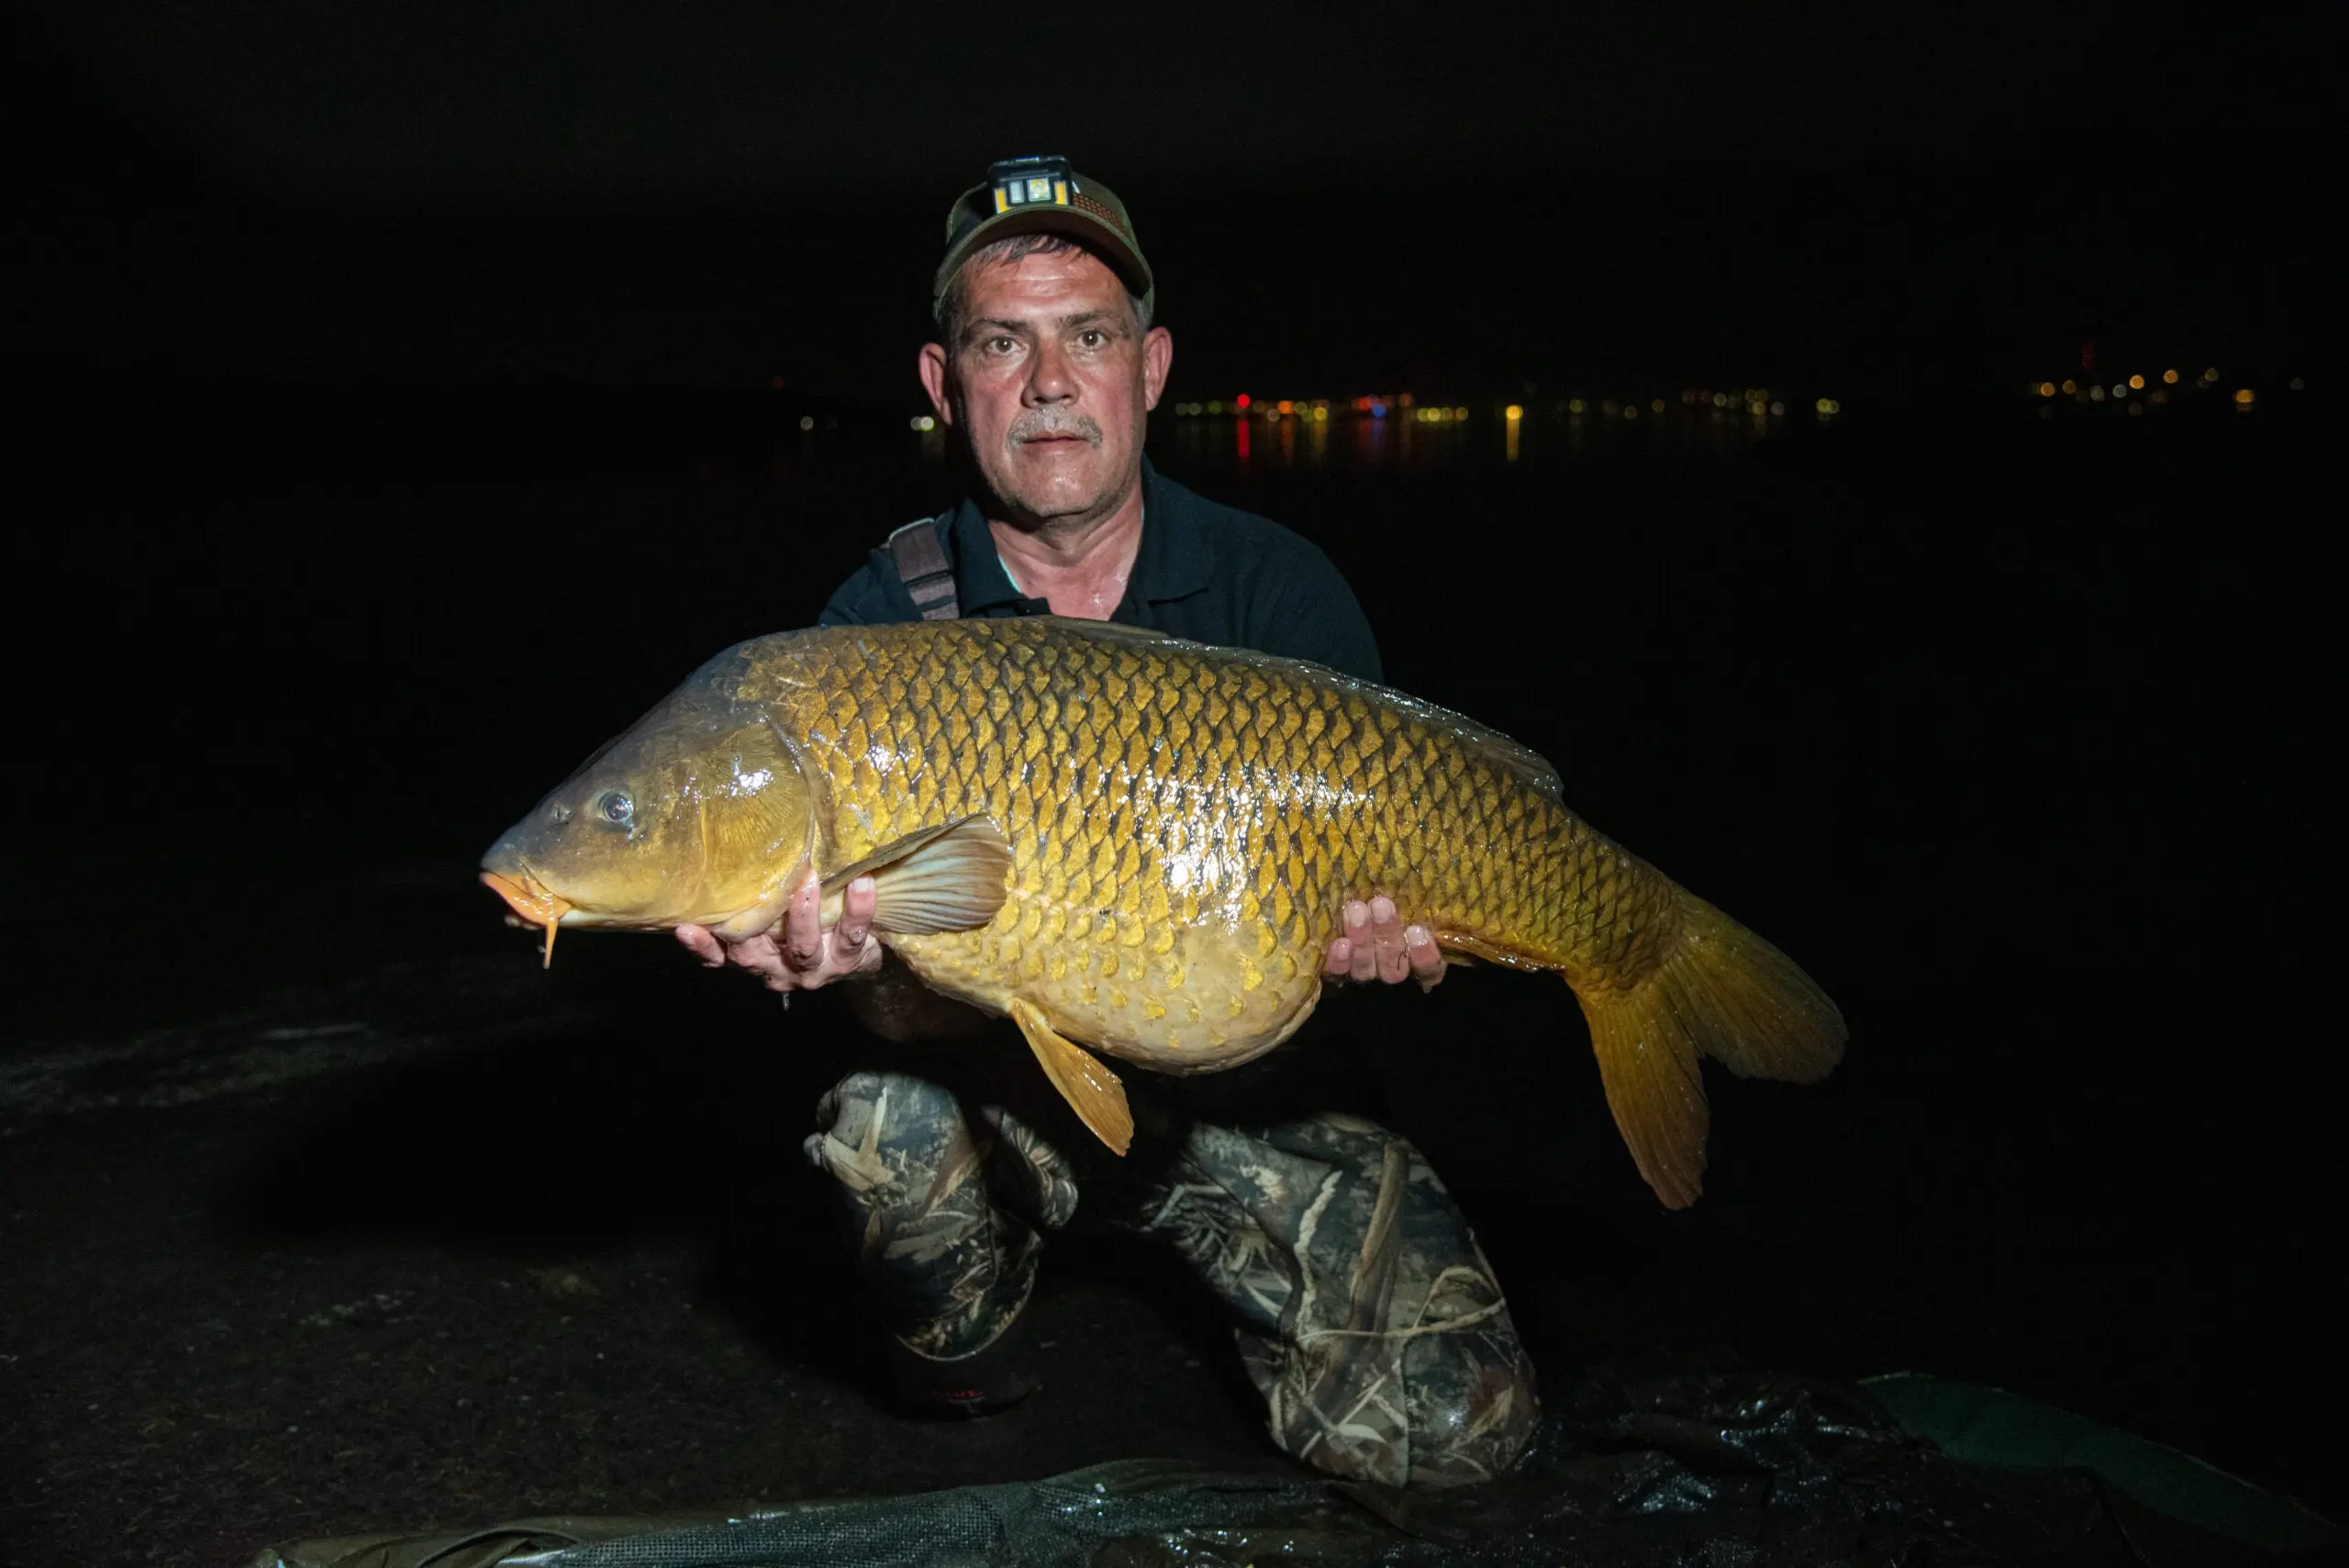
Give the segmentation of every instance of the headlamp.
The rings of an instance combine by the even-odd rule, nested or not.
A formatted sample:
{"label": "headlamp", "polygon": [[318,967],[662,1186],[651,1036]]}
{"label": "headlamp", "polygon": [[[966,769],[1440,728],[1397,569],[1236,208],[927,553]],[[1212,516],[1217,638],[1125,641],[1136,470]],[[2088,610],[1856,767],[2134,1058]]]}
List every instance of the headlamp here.
{"label": "headlamp", "polygon": [[996,214],[1002,214],[1022,206],[1069,206],[1071,195],[1078,188],[1066,158],[1052,156],[1035,156],[1001,161],[991,165],[987,173]]}

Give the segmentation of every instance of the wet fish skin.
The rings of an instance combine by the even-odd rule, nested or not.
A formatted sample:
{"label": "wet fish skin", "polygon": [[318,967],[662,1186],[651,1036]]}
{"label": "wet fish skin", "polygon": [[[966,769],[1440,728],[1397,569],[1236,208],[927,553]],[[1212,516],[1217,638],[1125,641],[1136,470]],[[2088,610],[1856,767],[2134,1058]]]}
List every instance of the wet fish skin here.
{"label": "wet fish skin", "polygon": [[[1320,958],[1346,900],[1380,888],[1453,952],[1563,975],[1582,1003],[1616,1117],[1649,1183],[1675,1207],[1698,1195],[1707,1124],[1698,1054],[1749,1073],[1809,1081],[1834,1065],[1844,1034],[1833,1005],[1783,955],[1581,821],[1564,804],[1549,764],[1506,737],[1430,704],[1307,663],[1189,644],[1101,623],[1038,617],[821,629],[754,639],[722,653],[638,728],[668,748],[658,759],[622,738],[615,764],[712,780],[726,771],[713,761],[680,770],[674,751],[699,729],[740,739],[763,718],[786,762],[811,823],[796,873],[778,878],[789,835],[775,833],[763,888],[887,862],[894,847],[965,820],[992,826],[1009,848],[1000,907],[970,929],[883,931],[884,940],[933,987],[1105,1053],[1170,1073],[1214,1071],[1248,1061],[1285,1040],[1311,1011],[1321,988]],[[542,885],[595,921],[628,923],[577,879]],[[768,890],[739,919],[771,921],[781,901]]]}

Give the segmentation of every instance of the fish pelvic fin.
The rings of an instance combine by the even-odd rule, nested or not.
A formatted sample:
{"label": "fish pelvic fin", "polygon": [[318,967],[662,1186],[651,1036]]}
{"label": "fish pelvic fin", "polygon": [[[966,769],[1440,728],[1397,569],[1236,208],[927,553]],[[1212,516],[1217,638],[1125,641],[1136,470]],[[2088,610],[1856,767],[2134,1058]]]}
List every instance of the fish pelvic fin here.
{"label": "fish pelvic fin", "polygon": [[991,922],[1005,901],[1012,856],[1008,840],[988,818],[973,816],[928,828],[895,841],[826,877],[821,889],[829,904],[857,875],[872,873],[875,884],[874,929],[885,932],[915,936],[973,929]]}
{"label": "fish pelvic fin", "polygon": [[1121,1081],[1108,1065],[1053,1029],[1040,1007],[1024,998],[1013,998],[1008,1009],[1051,1082],[1063,1094],[1084,1124],[1115,1153],[1123,1156],[1130,1147],[1134,1124]]}
{"label": "fish pelvic fin", "polygon": [[1676,890],[1680,928],[1662,962],[1636,983],[1620,990],[1602,983],[1576,992],[1587,1021],[1611,1112],[1642,1174],[1667,1207],[1687,1207],[1701,1192],[1709,1116],[1698,1061],[1710,1056],[1739,1075],[1809,1084],[1826,1075],[1841,1059],[1848,1032],[1839,1010],[1812,980],[1774,946],[1686,890]]}

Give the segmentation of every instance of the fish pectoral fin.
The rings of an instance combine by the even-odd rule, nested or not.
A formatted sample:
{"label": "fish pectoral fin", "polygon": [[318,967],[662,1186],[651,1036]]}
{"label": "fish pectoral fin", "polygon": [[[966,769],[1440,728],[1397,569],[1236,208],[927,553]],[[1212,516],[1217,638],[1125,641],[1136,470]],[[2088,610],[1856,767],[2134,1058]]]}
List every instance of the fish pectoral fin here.
{"label": "fish pectoral fin", "polygon": [[1104,1062],[1054,1030],[1040,1007],[1023,998],[1013,998],[1008,1008],[1051,1082],[1063,1094],[1084,1124],[1117,1154],[1124,1155],[1130,1146],[1134,1123],[1120,1079]]}
{"label": "fish pectoral fin", "polygon": [[875,881],[874,929],[896,934],[922,935],[977,929],[992,920],[1005,901],[1012,852],[1007,840],[988,818],[974,816],[928,828],[892,842],[824,878],[822,891],[829,899],[857,876],[871,873]]}

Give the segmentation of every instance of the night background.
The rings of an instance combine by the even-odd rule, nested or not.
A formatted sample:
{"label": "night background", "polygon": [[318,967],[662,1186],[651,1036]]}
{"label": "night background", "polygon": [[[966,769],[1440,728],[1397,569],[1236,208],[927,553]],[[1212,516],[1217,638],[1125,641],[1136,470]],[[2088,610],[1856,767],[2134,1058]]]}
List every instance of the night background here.
{"label": "night background", "polygon": [[1355,584],[1397,686],[1497,724],[1553,759],[1582,815],[1789,951],[1840,1001],[1854,1032],[1845,1065],[1815,1089],[1738,1083],[1715,1068],[1708,1195],[1677,1216],[1654,1205],[1609,1120],[1580,1021],[1547,985],[1462,971],[1431,997],[1346,995],[1300,1050],[1424,1150],[1475,1222],[1546,1381],[1598,1358],[1721,1349],[1752,1364],[1842,1379],[1912,1367],[2016,1390],[2156,1440],[2337,1516],[2339,1373],[2333,1016],[2313,756],[2336,703],[2320,447],[2339,430],[2332,337],[2316,327],[2332,158],[2329,7],[1643,8],[1555,14],[1309,6],[988,14],[901,8],[94,3],[14,6],[6,87],[10,726],[0,1101],[0,1535],[7,1562],[236,1562],[266,1540],[559,1512],[645,1512],[1029,1477],[1134,1453],[1277,1466],[1214,1312],[1163,1261],[1083,1238],[1054,1246],[1034,1308],[1044,1393],[993,1422],[938,1427],[890,1414],[801,1141],[821,1090],[873,1054],[831,996],[792,1009],[662,942],[578,939],[547,974],[472,874],[482,848],[588,752],[723,645],[802,624],[885,533],[961,493],[913,376],[946,205],[1000,156],[1063,151],[1130,205],[1176,351],[1149,450],[1170,476],[1307,534]]}

